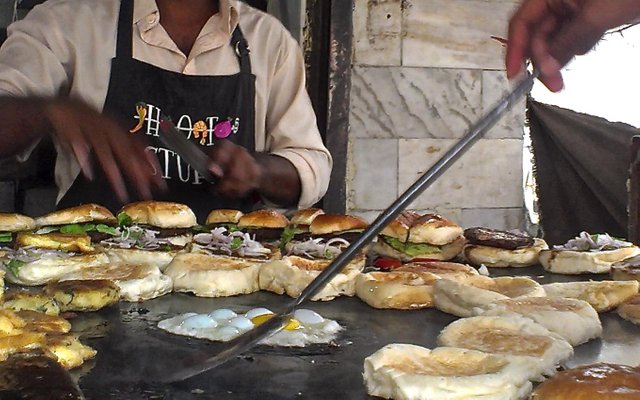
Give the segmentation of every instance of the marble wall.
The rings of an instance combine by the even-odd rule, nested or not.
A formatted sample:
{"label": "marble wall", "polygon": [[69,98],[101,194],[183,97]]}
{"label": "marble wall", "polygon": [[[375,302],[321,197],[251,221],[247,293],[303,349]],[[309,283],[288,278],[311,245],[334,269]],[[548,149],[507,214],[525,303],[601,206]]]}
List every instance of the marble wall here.
{"label": "marble wall", "polygon": [[[464,134],[469,125],[479,118],[509,87],[503,69],[504,48],[490,36],[506,37],[508,18],[517,5],[518,1],[484,0],[355,0],[354,21],[354,43],[350,123],[350,155],[347,180],[349,212],[372,219],[433,164]],[[524,228],[523,174],[522,169],[524,112],[524,100],[478,142],[410,207],[417,211],[436,211],[455,220],[466,227],[480,225],[504,229]]]}

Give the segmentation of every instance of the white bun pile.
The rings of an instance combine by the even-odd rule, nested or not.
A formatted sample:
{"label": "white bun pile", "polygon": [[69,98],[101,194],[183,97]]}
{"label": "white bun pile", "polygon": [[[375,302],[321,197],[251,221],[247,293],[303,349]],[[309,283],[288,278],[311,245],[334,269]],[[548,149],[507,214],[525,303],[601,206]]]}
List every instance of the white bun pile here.
{"label": "white bun pile", "polygon": [[483,308],[490,304],[500,300],[511,298],[536,297],[545,296],[545,292],[541,285],[531,279],[524,277],[499,277],[492,280],[492,281],[481,286],[475,286],[447,279],[443,279],[435,282],[433,289],[434,303],[436,308],[444,312],[461,317],[468,317],[473,316],[476,308]]}
{"label": "white bun pile", "polygon": [[513,400],[524,399],[531,389],[531,384],[527,378],[529,374],[526,365],[515,363],[502,356],[464,349],[443,347],[432,350],[411,344],[388,344],[364,360],[364,379],[369,395],[390,399],[403,400],[448,399],[472,399]]}
{"label": "white bun pile", "polygon": [[587,281],[581,282],[554,283],[542,285],[549,297],[559,297],[574,298],[586,301],[599,312],[603,312],[611,310],[638,293],[640,283],[637,281]]}
{"label": "white bun pile", "polygon": [[571,345],[576,346],[602,335],[602,326],[598,314],[590,304],[582,300],[556,297],[529,297],[525,298],[501,300],[491,304],[484,309],[476,309],[474,313],[485,316],[510,316],[519,315],[529,318],[567,340]]}
{"label": "white bun pile", "polygon": [[527,378],[531,380],[540,381],[546,376],[553,375],[559,363],[570,357],[573,353],[573,347],[560,336],[552,333],[547,329],[528,318],[520,316],[479,316],[457,320],[447,326],[438,337],[438,345],[470,349],[503,356],[511,361],[527,365],[530,374]]}

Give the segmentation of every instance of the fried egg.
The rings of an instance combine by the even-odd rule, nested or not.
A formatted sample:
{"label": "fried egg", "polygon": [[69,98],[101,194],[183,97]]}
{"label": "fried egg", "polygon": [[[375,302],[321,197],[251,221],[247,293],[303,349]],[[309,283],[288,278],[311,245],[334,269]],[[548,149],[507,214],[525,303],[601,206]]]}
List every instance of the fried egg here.
{"label": "fried egg", "polygon": [[[206,314],[186,313],[163,320],[158,323],[158,328],[174,334],[216,341],[229,341],[240,335],[265,322],[273,316],[273,312],[265,308],[255,308],[243,314],[237,313],[229,309],[218,309]],[[343,329],[335,320],[326,319],[316,312],[306,309],[295,310],[292,318],[283,330],[264,340],[260,344],[273,346],[294,347],[304,347],[310,344],[328,343],[336,339],[338,332]]]}

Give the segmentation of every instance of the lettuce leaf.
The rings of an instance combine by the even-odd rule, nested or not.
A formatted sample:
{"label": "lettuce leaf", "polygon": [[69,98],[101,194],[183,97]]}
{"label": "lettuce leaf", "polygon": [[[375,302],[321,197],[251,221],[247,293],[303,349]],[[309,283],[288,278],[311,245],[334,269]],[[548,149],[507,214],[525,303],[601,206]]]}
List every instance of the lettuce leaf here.
{"label": "lettuce leaf", "polygon": [[95,228],[98,232],[111,235],[112,236],[118,236],[118,234],[115,227],[113,227],[103,224],[97,224]]}
{"label": "lettuce leaf", "polygon": [[12,241],[12,232],[0,232],[0,243],[7,243]]}
{"label": "lettuce leaf", "polygon": [[421,255],[436,254],[441,252],[441,248],[439,246],[435,246],[426,244],[422,244],[407,242],[409,243],[404,243],[395,238],[390,237],[382,235],[384,240],[390,246],[396,250],[405,254],[411,257],[415,257]]}
{"label": "lettuce leaf", "polygon": [[118,226],[123,227],[129,226],[133,225],[133,220],[129,215],[124,212],[121,212],[116,215]]}

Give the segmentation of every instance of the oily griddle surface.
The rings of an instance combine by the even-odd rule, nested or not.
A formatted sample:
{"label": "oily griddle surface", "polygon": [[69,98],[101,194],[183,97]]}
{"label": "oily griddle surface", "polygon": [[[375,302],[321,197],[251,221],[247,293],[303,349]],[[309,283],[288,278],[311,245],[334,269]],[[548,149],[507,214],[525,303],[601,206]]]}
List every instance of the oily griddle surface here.
{"label": "oily griddle surface", "polygon": [[[345,329],[338,338],[336,346],[315,345],[304,348],[278,348],[259,346],[242,356],[220,367],[176,385],[163,385],[152,382],[150,377],[159,372],[175,370],[196,355],[215,355],[223,344],[169,334],[156,327],[159,320],[186,312],[207,313],[220,308],[229,308],[241,313],[255,307],[267,307],[277,312],[287,298],[266,292],[260,292],[249,295],[216,299],[197,298],[190,295],[176,293],[143,303],[122,303],[97,313],[81,314],[72,321],[75,331],[82,334],[83,341],[98,350],[97,358],[72,374],[79,378],[80,387],[86,399],[368,399],[362,375],[363,359],[388,343],[411,343],[431,348],[436,346],[436,337],[443,328],[457,318],[433,309],[410,311],[382,310],[373,309],[356,298],[341,298],[328,302],[313,302],[303,306],[318,312],[325,317],[337,320]],[[567,363],[568,367],[602,361],[636,365],[640,363],[640,328],[609,312],[600,315],[604,328],[604,337],[575,348],[575,355]],[[507,275],[527,275],[543,283],[595,279],[608,279],[607,275],[586,275],[574,277],[548,274],[538,267],[521,269],[491,269],[492,276]]]}

